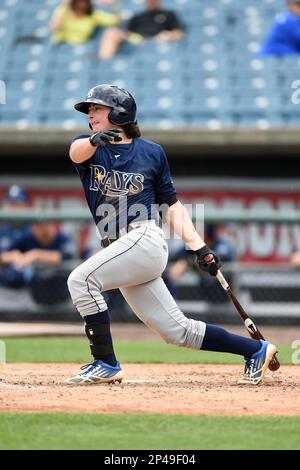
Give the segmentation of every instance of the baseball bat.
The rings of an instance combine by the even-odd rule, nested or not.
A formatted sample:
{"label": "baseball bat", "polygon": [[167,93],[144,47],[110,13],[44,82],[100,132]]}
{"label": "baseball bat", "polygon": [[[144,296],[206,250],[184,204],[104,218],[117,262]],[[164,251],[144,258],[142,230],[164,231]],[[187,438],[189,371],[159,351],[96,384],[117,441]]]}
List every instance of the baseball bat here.
{"label": "baseball bat", "polygon": [[[219,269],[216,276],[220,284],[234,305],[242,320],[249,334],[253,339],[260,340],[265,340],[265,339],[259,330],[254,323],[249,317],[232,291],[229,285]],[[268,368],[272,371],[277,371],[280,367],[280,363],[277,358],[275,354],[270,362]],[[207,263],[214,263],[212,255],[207,255],[204,259]]]}

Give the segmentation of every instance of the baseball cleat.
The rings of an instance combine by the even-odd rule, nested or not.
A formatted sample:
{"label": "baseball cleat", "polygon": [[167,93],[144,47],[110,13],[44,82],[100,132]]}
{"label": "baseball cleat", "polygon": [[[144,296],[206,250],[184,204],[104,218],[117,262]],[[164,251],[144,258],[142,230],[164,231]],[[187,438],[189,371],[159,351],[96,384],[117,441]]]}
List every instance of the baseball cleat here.
{"label": "baseball cleat", "polygon": [[100,360],[96,360],[93,362],[85,365],[80,368],[84,371],[80,372],[75,376],[70,378],[65,381],[68,384],[80,384],[103,383],[110,383],[121,382],[123,378],[123,372],[118,361],[115,367],[105,363]]}
{"label": "baseball cleat", "polygon": [[260,383],[269,364],[277,350],[274,345],[263,340],[260,340],[261,344],[260,350],[258,351],[249,358],[245,358],[245,364],[244,375],[238,382],[238,384],[249,384],[256,385]]}

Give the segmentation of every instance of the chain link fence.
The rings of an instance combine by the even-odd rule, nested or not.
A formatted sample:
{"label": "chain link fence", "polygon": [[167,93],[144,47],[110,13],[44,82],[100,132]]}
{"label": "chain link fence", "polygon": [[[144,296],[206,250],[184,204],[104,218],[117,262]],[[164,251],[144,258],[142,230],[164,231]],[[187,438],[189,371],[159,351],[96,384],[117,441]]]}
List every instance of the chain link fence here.
{"label": "chain link fence", "polygon": [[[300,272],[287,266],[267,266],[263,264],[247,265],[236,263],[230,263],[222,266],[222,272],[249,315],[255,318],[259,318],[260,322],[272,324],[300,324]],[[36,280],[25,287],[16,289],[0,287],[0,319],[7,321],[80,321],[80,317],[70,300],[66,282],[70,272],[80,261],[67,262],[58,268],[46,268],[37,270]],[[216,280],[205,273],[199,273],[189,268],[177,283],[176,300],[184,313],[191,318],[211,322],[239,324],[240,320],[226,294]],[[139,321],[126,303],[118,290],[104,292],[110,310],[112,321],[123,322],[130,322]]]}
{"label": "chain link fence", "polygon": [[[230,263],[222,267],[223,274],[246,311],[253,319],[257,318],[262,322],[268,324],[300,324],[300,271],[289,266],[275,266],[263,264],[252,264]],[[192,318],[208,321],[227,323],[236,323],[241,322],[227,295],[216,280],[190,270],[184,274],[178,283],[177,292],[177,300],[183,311],[188,312]]]}
{"label": "chain link fence", "polygon": [[[290,266],[288,262],[279,264],[233,262],[222,265],[222,272],[248,314],[254,318],[259,318],[261,322],[273,324],[300,324],[300,270]],[[35,320],[40,321],[82,321],[72,303],[67,288],[67,279],[70,272],[83,261],[81,250],[78,244],[76,258],[63,263],[58,267],[36,266],[34,279],[25,287],[17,288],[0,286],[0,320],[11,321]],[[205,273],[199,273],[190,267],[176,283],[176,300],[184,313],[190,317],[210,322],[227,323],[238,323],[240,320],[226,294],[216,280]],[[0,220],[15,220],[28,222],[46,220],[67,220],[72,226],[76,243],[79,244],[78,227],[84,228],[90,221],[90,216],[87,211],[52,211],[31,211],[27,214],[23,212],[17,216],[0,211]],[[205,217],[211,221],[245,226],[248,217],[250,222],[256,221],[262,223],[267,221],[279,223],[280,215],[274,211],[247,214],[245,211],[238,214],[232,211],[229,215],[228,211],[206,212]],[[110,310],[112,321],[131,322],[138,321],[118,290],[104,293]],[[292,215],[287,213],[280,223],[299,224],[300,216],[297,212]],[[3,265],[0,269],[0,276],[5,267]],[[172,266],[172,258],[168,268]]]}

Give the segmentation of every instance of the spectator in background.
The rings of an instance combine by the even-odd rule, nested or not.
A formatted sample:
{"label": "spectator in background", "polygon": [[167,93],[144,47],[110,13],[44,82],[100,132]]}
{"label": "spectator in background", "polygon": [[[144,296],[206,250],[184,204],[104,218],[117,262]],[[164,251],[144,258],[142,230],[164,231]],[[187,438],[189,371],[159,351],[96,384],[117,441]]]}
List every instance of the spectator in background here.
{"label": "spectator in background", "polygon": [[292,253],[290,257],[290,262],[292,266],[292,267],[299,268],[300,266],[300,251],[295,251],[297,252]]}
{"label": "spectator in background", "polygon": [[54,11],[50,24],[50,28],[53,33],[53,42],[56,43],[65,42],[71,45],[74,45],[84,43],[91,39],[97,28],[115,25],[119,23],[120,19],[117,9],[116,2],[112,0],[109,2],[104,0],[98,3],[111,3],[116,13],[111,13],[101,10],[94,11],[93,5],[91,0],[65,0]]}
{"label": "spectator in background", "polygon": [[23,287],[29,284],[34,277],[35,269],[34,269],[37,264],[45,266],[59,266],[62,261],[71,259],[74,254],[74,244],[72,239],[60,231],[54,222],[49,221],[35,223],[20,237],[11,243],[8,249],[0,254],[0,259],[3,265],[7,265],[0,273],[0,283],[7,287]]}
{"label": "spectator in background", "polygon": [[[193,251],[187,250],[185,246],[183,246],[174,257],[175,262],[171,268],[165,272],[163,278],[172,295],[176,297],[176,284],[181,277],[188,268],[195,268],[194,260],[195,256]],[[228,263],[234,261],[236,258],[235,250],[230,240],[224,236],[218,234],[217,226],[213,224],[208,224],[205,228],[205,233],[204,237],[208,246],[220,257],[222,263]],[[202,300],[216,301],[225,298],[223,290],[216,282],[215,278],[209,278],[202,276],[202,273],[197,270],[199,274],[201,295],[199,294]],[[230,283],[230,274],[226,274],[227,279]]]}
{"label": "spectator in background", "polygon": [[[0,225],[0,253],[9,249],[11,243],[16,241],[23,236],[24,233],[29,227],[22,222],[12,221],[14,222],[5,222]],[[4,195],[2,207],[5,210],[9,212],[16,210],[20,211],[26,209],[28,206],[28,193],[26,189],[20,186],[16,185],[12,185],[7,191],[5,195]]]}
{"label": "spectator in background", "polygon": [[267,39],[260,50],[260,55],[275,55],[280,56],[285,55],[300,54],[300,0],[288,0],[288,10],[278,14],[274,21],[272,29]]}
{"label": "spectator in background", "polygon": [[135,44],[140,44],[146,39],[150,38],[158,42],[172,41],[179,40],[183,37],[183,30],[176,15],[173,11],[162,9],[160,0],[146,0],[147,10],[135,15],[130,19],[126,29],[124,30],[117,28],[108,28],[103,34],[102,40],[100,44],[99,58],[103,60],[107,60],[112,58],[118,50],[123,41],[128,41]]}

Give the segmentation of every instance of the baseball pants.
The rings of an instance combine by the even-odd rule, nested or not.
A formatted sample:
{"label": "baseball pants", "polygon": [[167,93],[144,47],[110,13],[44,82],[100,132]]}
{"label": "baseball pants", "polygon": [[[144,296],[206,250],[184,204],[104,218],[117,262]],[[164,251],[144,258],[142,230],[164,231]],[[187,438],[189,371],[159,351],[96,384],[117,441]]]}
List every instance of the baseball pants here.
{"label": "baseball pants", "polygon": [[168,261],[168,250],[163,231],[152,221],[141,221],[139,226],[124,235],[106,248],[97,253],[73,270],[68,279],[68,287],[74,304],[82,317],[95,314],[106,310],[107,306],[102,292],[118,288],[133,311],[148,327],[158,333],[166,342],[180,346],[195,349],[201,348],[206,326],[204,322],[189,319],[183,314],[170,293],[161,277]]}

